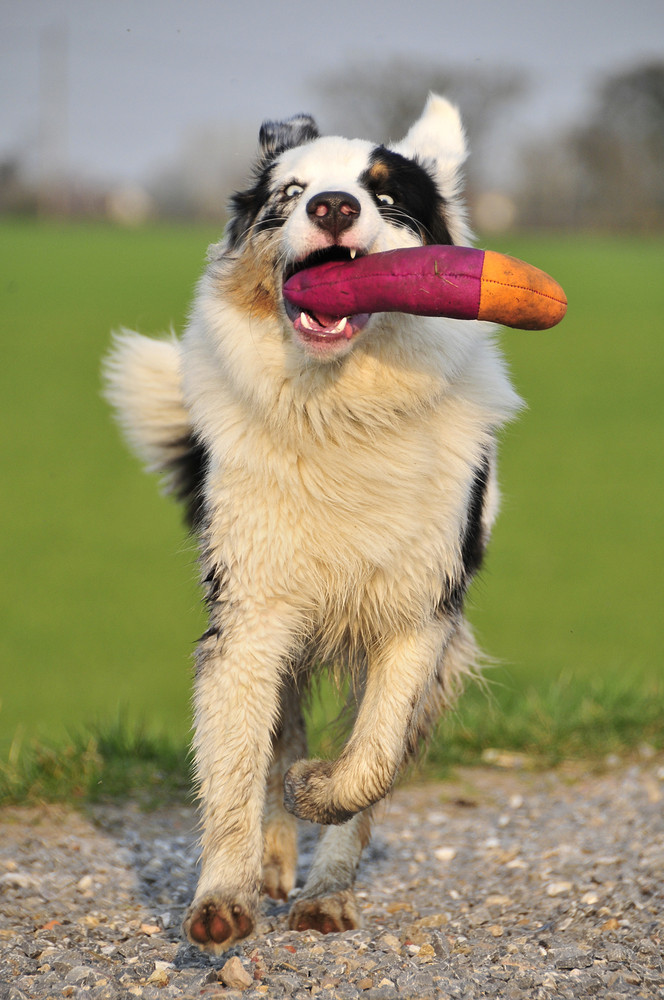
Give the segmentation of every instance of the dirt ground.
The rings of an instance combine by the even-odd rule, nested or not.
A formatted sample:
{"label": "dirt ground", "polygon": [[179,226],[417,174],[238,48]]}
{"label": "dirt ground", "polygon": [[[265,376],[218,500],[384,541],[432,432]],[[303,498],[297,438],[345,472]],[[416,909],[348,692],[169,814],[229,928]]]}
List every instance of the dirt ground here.
{"label": "dirt ground", "polygon": [[[81,812],[58,807],[6,809],[0,819],[0,1000],[76,997],[104,1000],[183,997],[363,997],[367,999],[496,997],[505,998],[664,997],[664,759],[645,752],[633,762],[611,762],[598,774],[579,766],[542,774],[530,771],[514,758],[496,759],[494,766],[459,771],[451,782],[405,785],[381,808],[373,841],[360,868],[357,889],[364,927],[338,935],[287,931],[288,906],[267,901],[255,935],[215,961],[182,944],[178,924],[196,883],[196,816],[185,806],[144,813],[134,804],[97,807]],[[302,868],[310,861],[315,830],[302,829]]]}

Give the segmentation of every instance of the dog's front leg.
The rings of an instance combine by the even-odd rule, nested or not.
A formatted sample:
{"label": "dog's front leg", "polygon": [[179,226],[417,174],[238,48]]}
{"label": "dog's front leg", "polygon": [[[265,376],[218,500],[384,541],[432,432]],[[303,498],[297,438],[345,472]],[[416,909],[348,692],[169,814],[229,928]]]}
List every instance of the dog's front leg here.
{"label": "dog's front leg", "polygon": [[392,635],[383,641],[380,649],[369,661],[365,692],[351,736],[337,761],[299,761],[290,768],[285,780],[285,805],[297,817],[324,824],[343,823],[355,814],[381,799],[390,789],[405,755],[412,727],[417,726],[418,711],[430,690],[448,642],[456,627],[453,619],[435,619],[418,631]]}
{"label": "dog's front leg", "polygon": [[184,918],[183,931],[192,943],[216,954],[252,931],[256,917],[262,873],[262,815],[273,732],[278,719],[280,685],[297,634],[292,614],[279,607],[234,608],[232,621],[225,620],[223,631],[212,630],[200,641],[195,688],[195,760],[202,810],[202,868],[196,895]]}

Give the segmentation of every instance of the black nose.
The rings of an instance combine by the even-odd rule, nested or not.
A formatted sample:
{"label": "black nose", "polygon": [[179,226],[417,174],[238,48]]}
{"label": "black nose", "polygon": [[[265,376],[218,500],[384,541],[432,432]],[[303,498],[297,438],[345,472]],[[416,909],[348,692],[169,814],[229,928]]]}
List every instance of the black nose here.
{"label": "black nose", "polygon": [[336,241],[341,233],[352,225],[360,214],[361,207],[357,198],[347,192],[339,191],[326,191],[313,196],[307,204],[306,210],[312,221],[321,228],[329,232]]}

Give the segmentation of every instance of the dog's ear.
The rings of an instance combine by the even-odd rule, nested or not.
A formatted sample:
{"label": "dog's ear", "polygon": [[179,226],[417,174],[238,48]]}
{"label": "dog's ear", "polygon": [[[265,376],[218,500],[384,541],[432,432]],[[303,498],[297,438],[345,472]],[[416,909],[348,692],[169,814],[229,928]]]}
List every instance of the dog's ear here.
{"label": "dog's ear", "polygon": [[395,151],[405,156],[416,159],[431,173],[444,199],[450,199],[458,194],[461,179],[460,169],[467,156],[466,138],[458,109],[446,99],[431,92],[421,116],[412,126],[403,140],[392,147]]}
{"label": "dog's ear", "polygon": [[260,156],[263,161],[273,159],[287,149],[295,147],[319,137],[320,133],[314,119],[310,115],[300,114],[283,121],[266,121],[262,124],[259,135]]}

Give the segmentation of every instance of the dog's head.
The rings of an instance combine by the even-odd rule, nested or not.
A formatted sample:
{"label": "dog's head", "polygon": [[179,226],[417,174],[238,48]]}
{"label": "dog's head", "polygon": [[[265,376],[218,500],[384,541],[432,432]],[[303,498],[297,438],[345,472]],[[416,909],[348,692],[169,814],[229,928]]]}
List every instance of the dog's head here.
{"label": "dog's head", "polygon": [[341,260],[401,247],[469,242],[464,213],[458,197],[459,169],[467,154],[464,133],[457,110],[444,99],[431,94],[422,115],[399,144],[387,146],[336,137],[321,137],[312,117],[301,115],[283,122],[265,122],[261,129],[259,154],[252,185],[233,196],[231,217],[220,256],[231,285],[226,287],[236,304],[255,316],[277,318],[285,336],[290,337],[306,355],[325,362],[344,356],[371,325],[371,315],[325,316],[302,312],[282,299],[282,283],[296,271],[330,260]]}

